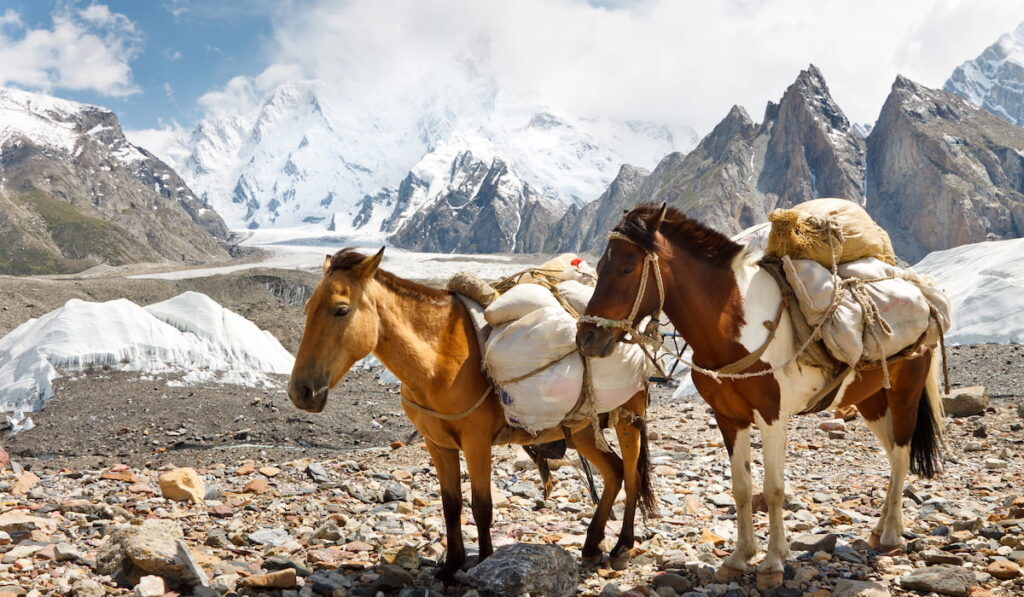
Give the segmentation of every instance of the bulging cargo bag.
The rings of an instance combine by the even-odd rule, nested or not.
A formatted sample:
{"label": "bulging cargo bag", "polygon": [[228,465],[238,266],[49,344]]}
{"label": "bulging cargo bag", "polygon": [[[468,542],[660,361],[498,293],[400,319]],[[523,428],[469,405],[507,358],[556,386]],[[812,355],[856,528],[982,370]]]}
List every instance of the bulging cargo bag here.
{"label": "bulging cargo bag", "polygon": [[775,209],[769,215],[771,229],[767,240],[766,255],[779,258],[787,256],[795,260],[809,259],[831,269],[835,256],[835,263],[840,264],[866,257],[872,257],[891,265],[896,263],[891,241],[886,231],[876,224],[862,207],[851,201],[844,199],[825,198],[803,202],[790,209]]}
{"label": "bulging cargo bag", "polygon": [[787,256],[782,259],[784,270],[796,297],[801,312],[811,326],[821,326],[821,339],[834,358],[855,367],[860,364],[880,362],[920,343],[934,344],[949,326],[950,309],[947,297],[928,278],[870,257],[863,258],[839,265],[836,277],[818,261],[807,259],[791,259]]}
{"label": "bulging cargo bag", "polygon": [[[489,305],[484,314],[493,330],[485,344],[484,365],[499,391],[507,422],[535,434],[564,424],[583,396],[586,371],[575,341],[578,321],[552,293],[557,293],[570,309],[578,313],[584,312],[594,289],[575,276],[567,276],[565,280],[550,287],[528,282],[515,285]],[[611,412],[645,388],[650,368],[641,347],[635,344],[618,343],[612,354],[604,358],[590,359],[591,398],[595,413]]]}

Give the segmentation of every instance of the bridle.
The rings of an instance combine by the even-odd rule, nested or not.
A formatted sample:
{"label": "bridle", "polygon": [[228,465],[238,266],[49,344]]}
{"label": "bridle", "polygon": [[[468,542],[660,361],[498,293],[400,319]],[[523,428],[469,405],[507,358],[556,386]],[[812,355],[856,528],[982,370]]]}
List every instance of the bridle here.
{"label": "bridle", "polygon": [[[657,251],[643,248],[635,241],[617,231],[612,231],[608,236],[608,241],[621,240],[634,245],[644,251],[645,255],[641,271],[641,276],[636,295],[629,313],[626,318],[617,320],[589,315],[581,315],[578,320],[583,323],[590,323],[607,330],[619,329],[630,334],[630,342],[640,345],[648,358],[661,373],[661,368],[654,354],[648,351],[647,345],[651,345],[655,354],[660,347],[661,341],[659,334],[660,320],[665,300],[665,292]],[[658,292],[658,308],[650,315],[651,319],[643,333],[637,328],[635,322],[645,295],[652,271]]]}

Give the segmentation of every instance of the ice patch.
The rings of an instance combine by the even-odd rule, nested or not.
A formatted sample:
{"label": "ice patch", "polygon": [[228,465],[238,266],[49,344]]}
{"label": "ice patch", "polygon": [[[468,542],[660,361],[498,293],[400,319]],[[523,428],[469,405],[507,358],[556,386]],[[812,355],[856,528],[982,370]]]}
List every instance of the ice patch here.
{"label": "ice patch", "polygon": [[267,374],[288,374],[292,368],[294,357],[268,332],[261,330],[250,321],[222,307],[207,296],[192,291],[144,308],[126,299],[95,303],[74,299],[42,317],[25,322],[0,340],[0,412],[11,413],[12,421],[19,422],[26,412],[39,411],[53,395],[52,381],[63,373],[88,370],[94,368],[152,373],[186,372],[183,382],[194,383],[210,381],[254,386],[273,384]]}
{"label": "ice patch", "polygon": [[977,243],[931,253],[914,266],[914,271],[934,277],[937,285],[947,293],[953,310],[953,324],[946,336],[947,344],[998,343],[1024,343],[1024,261],[1020,257],[1024,252],[1024,239],[1007,240]]}

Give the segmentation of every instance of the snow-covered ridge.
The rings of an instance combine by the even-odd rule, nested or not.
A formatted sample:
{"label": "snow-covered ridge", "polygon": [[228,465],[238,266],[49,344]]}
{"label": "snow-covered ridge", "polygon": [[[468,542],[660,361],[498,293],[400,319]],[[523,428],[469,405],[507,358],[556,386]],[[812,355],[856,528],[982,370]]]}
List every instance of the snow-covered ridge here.
{"label": "snow-covered ridge", "polygon": [[0,413],[12,413],[17,420],[25,413],[40,410],[53,395],[52,381],[63,373],[99,368],[150,373],[187,373],[181,381],[188,383],[206,381],[247,385],[264,385],[270,383],[267,374],[286,374],[292,369],[293,357],[269,332],[261,330],[249,320],[226,309],[205,295],[193,292],[187,292],[174,298],[142,308],[125,298],[97,304],[72,298],[62,307],[39,318],[26,321],[0,340]]}
{"label": "snow-covered ridge", "polygon": [[1024,126],[1024,22],[1013,31],[1003,35],[976,58],[965,62],[956,69],[942,88],[946,91],[959,95],[978,107],[983,108],[1019,126]]}
{"label": "snow-covered ridge", "polygon": [[[361,238],[385,238],[384,224],[393,231],[415,212],[447,194],[456,160],[467,152],[488,165],[500,159],[516,177],[541,196],[564,205],[585,203],[598,197],[624,162],[651,167],[668,152],[690,149],[696,142],[694,132],[650,124],[574,117],[545,104],[500,94],[488,81],[479,81],[467,91],[455,94],[444,89],[418,89],[412,96],[370,101],[363,98],[338,96],[320,81],[299,81],[279,85],[249,111],[215,115],[204,120],[166,156],[196,193],[211,204],[232,228],[302,227],[339,232]],[[400,206],[395,198],[403,194],[402,185],[416,185]]]}

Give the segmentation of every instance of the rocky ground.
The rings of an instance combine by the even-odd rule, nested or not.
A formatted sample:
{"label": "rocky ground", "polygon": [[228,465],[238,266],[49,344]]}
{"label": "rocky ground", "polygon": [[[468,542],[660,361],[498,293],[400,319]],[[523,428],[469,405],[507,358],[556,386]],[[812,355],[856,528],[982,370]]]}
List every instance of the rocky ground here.
{"label": "rocky ground", "polygon": [[[333,397],[338,413],[300,414],[285,403],[280,389],[232,400],[228,389],[212,396],[230,407],[186,409],[198,398],[148,380],[155,396],[133,398],[144,413],[162,403],[161,414],[142,414],[142,424],[127,425],[113,400],[74,422],[52,428],[45,410],[36,429],[5,440],[13,460],[0,475],[0,572],[0,594],[128,594],[142,575],[159,574],[134,588],[136,593],[319,595],[473,595],[472,576],[449,588],[433,581],[432,570],[445,551],[444,528],[436,480],[421,441],[408,438],[406,422],[362,435],[344,420],[346,392]],[[788,471],[787,529],[808,551],[794,550],[780,595],[929,594],[1024,595],[1019,565],[1024,563],[1024,434],[1018,396],[993,398],[981,415],[950,419],[944,474],[935,480],[913,478],[903,503],[909,539],[905,552],[877,554],[863,541],[877,516],[887,477],[887,463],[864,425],[855,419],[844,433],[821,431],[822,416],[792,420]],[[716,584],[710,575],[732,546],[735,529],[726,456],[709,410],[698,400],[674,400],[661,390],[649,416],[659,515],[639,524],[639,541],[628,568],[572,571],[580,594],[757,596],[751,576],[731,585]],[[545,502],[533,466],[516,447],[495,448],[496,544],[548,543],[567,549],[575,566],[592,507],[576,466],[559,462],[556,492]],[[159,475],[187,466],[195,469],[202,486],[192,491],[201,501],[175,501],[162,495]],[[973,357],[989,366],[1019,347],[957,349],[955,373]],[[87,456],[66,454],[65,436],[79,436],[98,447]],[[374,420],[396,418],[397,400],[377,385],[381,410]],[[851,593],[852,580],[876,583],[879,593]],[[75,409],[71,399],[54,403],[54,422]],[[353,384],[352,392],[373,394],[375,381],[364,379],[366,385]],[[467,507],[465,532],[472,545],[476,531]],[[757,513],[758,537],[765,538],[767,516]],[[210,586],[197,588],[191,561]],[[614,519],[608,526],[612,541],[621,523]],[[374,447],[352,450],[356,439]],[[231,435],[250,428],[247,440]],[[179,418],[167,415],[170,401]],[[302,446],[309,438],[324,445]]]}
{"label": "rocky ground", "polygon": [[[287,596],[401,595],[405,597],[515,593],[512,588],[484,583],[530,562],[544,565],[528,579],[538,582],[558,581],[583,595],[756,596],[753,574],[732,585],[715,584],[711,574],[732,547],[735,529],[726,456],[709,410],[698,398],[672,399],[670,390],[657,389],[649,418],[659,513],[639,525],[638,542],[627,569],[574,569],[592,508],[575,462],[558,462],[556,493],[544,501],[533,465],[517,447],[495,448],[496,545],[550,545],[470,572],[458,585],[444,587],[431,574],[444,553],[445,535],[437,482],[422,443],[400,411],[395,387],[378,383],[375,371],[354,371],[331,396],[326,412],[314,416],[292,408],[280,384],[263,390],[230,386],[181,387],[170,379],[99,371],[58,379],[56,398],[34,419],[38,427],[14,436],[0,435],[0,596],[139,594],[258,594]],[[863,542],[878,515],[889,465],[865,426],[858,419],[831,433],[820,428],[826,417],[808,416],[791,421],[786,524],[795,548],[779,595],[833,597],[895,594],[1024,595],[1024,479],[1022,389],[1024,346],[951,346],[950,374],[955,386],[986,385],[992,400],[979,406],[968,393],[962,405],[979,414],[949,420],[944,475],[931,481],[912,477],[903,504],[908,530],[906,551],[878,554]],[[258,270],[193,281],[5,279],[0,291],[0,333],[75,296],[99,301],[125,294],[144,304],[190,289],[202,291],[274,332],[288,349],[295,350],[302,325],[300,306],[313,275]],[[476,532],[468,506],[463,513],[468,544],[475,545]],[[608,528],[613,542],[621,524],[621,504]],[[756,513],[757,536],[766,539],[767,516]]]}

